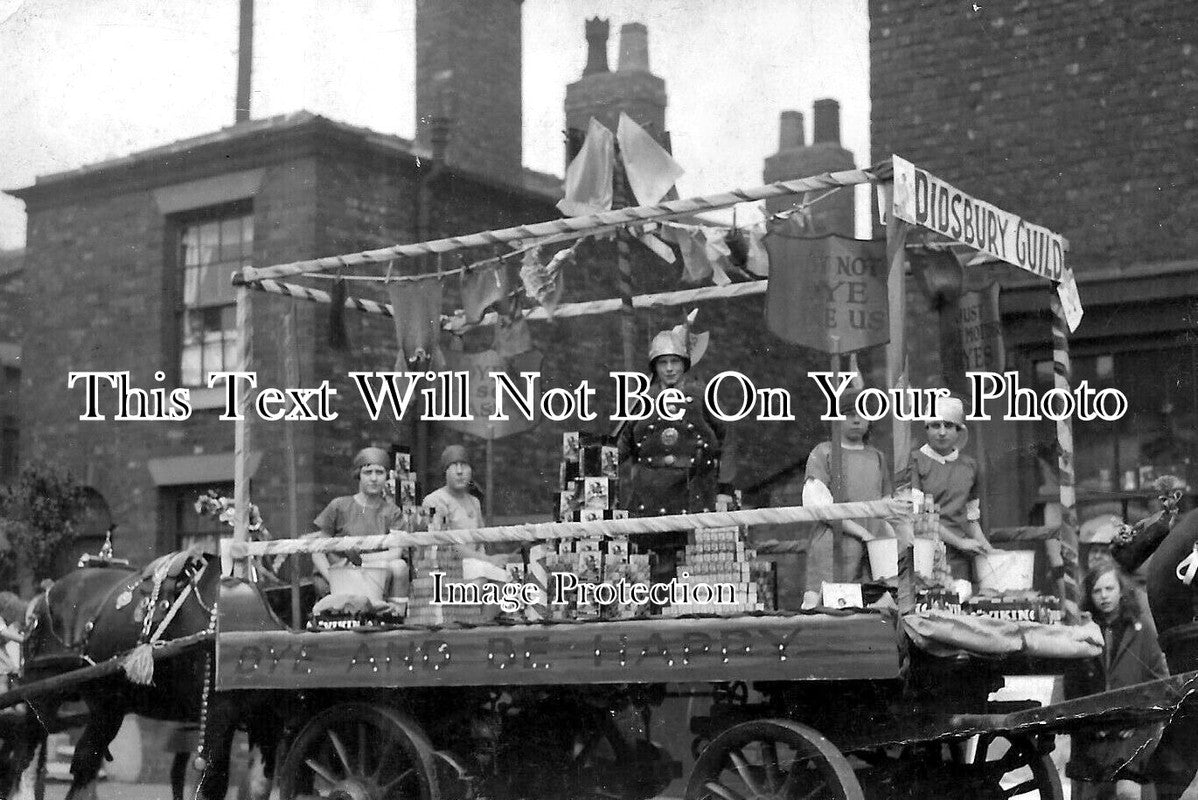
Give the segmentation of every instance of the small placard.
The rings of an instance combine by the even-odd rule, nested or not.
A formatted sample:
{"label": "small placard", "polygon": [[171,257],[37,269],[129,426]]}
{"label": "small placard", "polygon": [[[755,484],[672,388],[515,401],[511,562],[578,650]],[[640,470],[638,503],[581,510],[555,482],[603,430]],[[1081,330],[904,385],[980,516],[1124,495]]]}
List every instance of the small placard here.
{"label": "small placard", "polygon": [[1083,317],[1083,310],[1074,275],[1072,269],[1066,269],[1062,278],[1056,288],[1062,305],[1062,309],[1070,332],[1075,332]]}
{"label": "small placard", "polygon": [[822,601],[824,606],[830,608],[864,608],[861,585],[854,583],[832,583],[824,582],[822,586]]}

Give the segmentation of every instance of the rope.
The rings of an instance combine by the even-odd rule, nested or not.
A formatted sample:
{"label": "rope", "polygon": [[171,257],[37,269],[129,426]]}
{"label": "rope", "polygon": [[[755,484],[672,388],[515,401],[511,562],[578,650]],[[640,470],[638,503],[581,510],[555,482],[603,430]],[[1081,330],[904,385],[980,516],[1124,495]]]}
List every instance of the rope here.
{"label": "rope", "polygon": [[692,529],[870,518],[897,519],[907,515],[907,505],[896,501],[879,500],[803,507],[789,507],[674,515],[617,520],[559,523],[537,523],[466,530],[426,532],[396,532],[380,535],[243,542],[223,541],[226,553],[234,558],[275,554],[305,553],[486,542],[539,541],[600,536],[622,536],[650,533],[666,533]]}
{"label": "rope", "polygon": [[647,206],[637,206],[594,214],[477,233],[342,255],[293,262],[262,268],[246,267],[241,270],[240,280],[245,282],[325,271],[341,268],[349,269],[369,264],[383,263],[401,257],[416,257],[428,254],[452,252],[461,249],[571,233],[590,234],[601,228],[662,219],[730,207],[737,204],[875,181],[881,176],[872,170],[849,170],[822,174],[802,179],[777,182],[754,188],[673,201]]}
{"label": "rope", "polygon": [[[731,284],[640,295],[633,298],[634,308],[663,308],[710,300],[759,295],[767,292],[768,280],[757,280]],[[325,304],[332,303],[330,292],[269,279],[246,284],[250,288],[268,293],[283,295]],[[607,314],[621,309],[623,299],[615,298],[564,304],[554,310],[554,319]],[[392,306],[388,304],[349,296],[345,301],[345,307],[371,314],[393,317]],[[544,308],[538,307],[525,314],[525,319],[537,321],[549,320]],[[461,324],[457,316],[442,315],[442,327],[449,330],[456,329]],[[478,325],[485,326],[497,324],[499,317],[495,312],[489,312]]]}

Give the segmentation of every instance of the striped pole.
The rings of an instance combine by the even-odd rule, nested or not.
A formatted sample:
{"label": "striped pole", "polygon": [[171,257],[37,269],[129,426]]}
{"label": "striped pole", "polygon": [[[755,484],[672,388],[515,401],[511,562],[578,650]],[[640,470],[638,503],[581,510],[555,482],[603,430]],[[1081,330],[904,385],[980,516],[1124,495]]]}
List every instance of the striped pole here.
{"label": "striped pole", "polygon": [[241,542],[222,540],[222,550],[237,558],[307,552],[336,552],[350,550],[379,550],[399,547],[498,542],[542,542],[550,540],[668,533],[717,527],[788,524],[799,522],[824,522],[847,519],[882,519],[898,521],[909,517],[909,504],[894,500],[877,500],[816,506],[774,507],[723,512],[710,512],[621,519],[555,523],[528,523],[490,528],[413,532],[397,530],[387,534]]}
{"label": "striped pole", "polygon": [[807,192],[877,181],[878,175],[872,169],[832,172],[801,179],[777,182],[754,188],[602,212],[595,214],[531,224],[418,243],[391,246],[386,248],[288,263],[263,268],[243,267],[238,280],[246,282],[320,272],[341,268],[349,269],[432,253],[443,253],[471,247],[478,247],[572,233],[584,236],[634,223],[666,219],[730,207],[740,203],[779,197],[802,195]]}
{"label": "striped pole", "polygon": [[[1061,599],[1077,603],[1080,598],[1078,583],[1079,561],[1078,528],[1075,487],[1073,426],[1071,417],[1063,415],[1056,423],[1058,447],[1058,474],[1060,503],[1063,517],[1060,534],[1061,547],[1065,570],[1064,584],[1066,597]],[[1051,292],[1052,332],[1054,388],[1071,393],[1071,366],[1067,324],[1061,302],[1054,286]]]}
{"label": "striped pole", "polygon": [[[633,298],[632,271],[629,232],[625,229],[621,229],[616,232],[615,246],[616,250],[617,286],[620,303],[620,322],[623,369],[627,371],[634,371],[636,363],[636,331]],[[631,193],[625,168],[619,156],[619,149],[617,145],[615,167],[613,173],[614,188],[613,192],[614,208],[628,207]]]}

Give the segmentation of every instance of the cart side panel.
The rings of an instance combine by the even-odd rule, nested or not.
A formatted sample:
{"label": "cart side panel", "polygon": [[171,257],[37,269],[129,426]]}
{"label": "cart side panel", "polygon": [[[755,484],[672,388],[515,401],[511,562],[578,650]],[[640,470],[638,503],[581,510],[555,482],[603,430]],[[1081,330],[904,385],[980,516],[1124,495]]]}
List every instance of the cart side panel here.
{"label": "cart side panel", "polygon": [[898,641],[893,623],[874,613],[848,616],[815,615],[721,619],[685,619],[545,625],[492,626],[467,629],[315,632],[220,630],[217,683],[219,689],[273,689],[618,683],[656,683],[677,681],[894,679],[899,675]]}

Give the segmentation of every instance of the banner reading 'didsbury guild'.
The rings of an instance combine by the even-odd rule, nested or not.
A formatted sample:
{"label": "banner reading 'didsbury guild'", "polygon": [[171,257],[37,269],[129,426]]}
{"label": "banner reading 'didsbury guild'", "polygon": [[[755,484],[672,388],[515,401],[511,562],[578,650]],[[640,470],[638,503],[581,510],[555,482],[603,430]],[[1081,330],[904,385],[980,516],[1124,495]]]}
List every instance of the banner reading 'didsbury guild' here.
{"label": "banner reading 'didsbury guild'", "polygon": [[1037,275],[1059,282],[1064,276],[1066,246],[1064,238],[1043,227],[1029,223],[1017,216],[968,195],[924,170],[899,157],[894,156],[894,212],[898,218],[938,232],[954,240]]}

